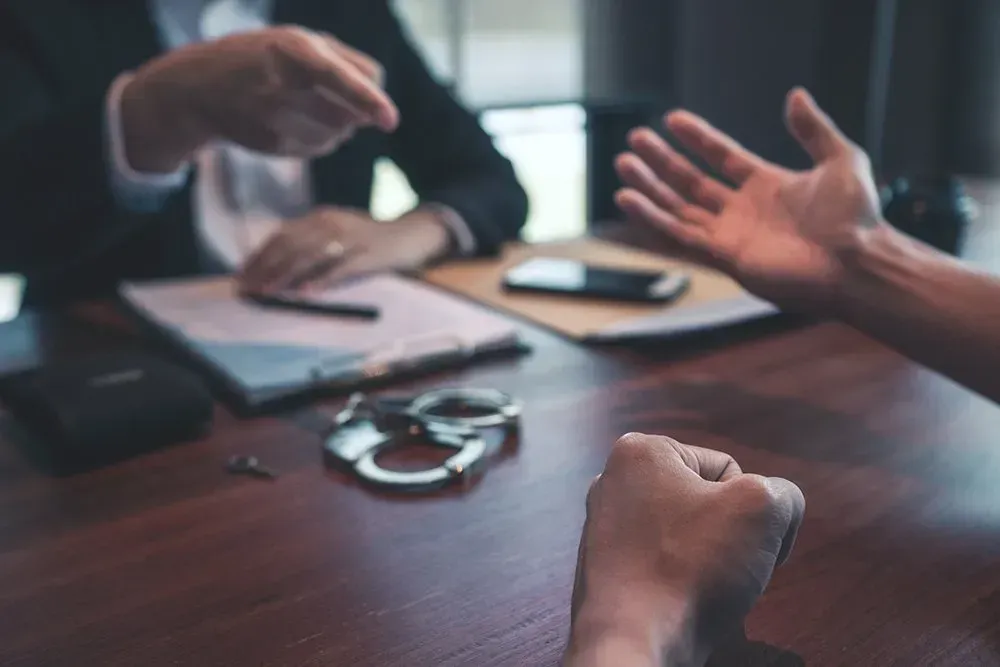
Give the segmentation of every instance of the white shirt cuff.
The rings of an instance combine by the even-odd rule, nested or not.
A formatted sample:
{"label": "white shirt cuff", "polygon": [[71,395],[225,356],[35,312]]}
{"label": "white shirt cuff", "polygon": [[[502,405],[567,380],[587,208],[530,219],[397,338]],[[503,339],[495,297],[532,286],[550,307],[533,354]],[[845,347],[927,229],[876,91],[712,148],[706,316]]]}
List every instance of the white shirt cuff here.
{"label": "white shirt cuff", "polygon": [[452,235],[458,256],[466,257],[474,255],[477,248],[476,238],[462,216],[450,207],[442,204],[430,203],[422,205],[435,211],[440,215],[441,219]]}
{"label": "white shirt cuff", "polygon": [[125,152],[121,118],[121,98],[124,88],[132,78],[132,74],[127,72],[118,76],[112,83],[106,96],[106,124],[105,128],[108,170],[113,193],[118,203],[126,209],[145,212],[158,210],[172,193],[182,188],[185,184],[191,167],[188,163],[174,172],[163,174],[153,174],[136,171],[128,163]]}

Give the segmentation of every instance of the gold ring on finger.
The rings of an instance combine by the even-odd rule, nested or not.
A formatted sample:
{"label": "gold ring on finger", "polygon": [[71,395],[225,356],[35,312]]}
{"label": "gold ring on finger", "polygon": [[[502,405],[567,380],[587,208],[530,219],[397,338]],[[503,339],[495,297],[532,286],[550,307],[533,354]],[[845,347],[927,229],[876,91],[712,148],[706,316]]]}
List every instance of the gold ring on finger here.
{"label": "gold ring on finger", "polygon": [[341,259],[346,253],[346,249],[344,245],[337,240],[332,240],[324,247],[324,254],[333,259]]}

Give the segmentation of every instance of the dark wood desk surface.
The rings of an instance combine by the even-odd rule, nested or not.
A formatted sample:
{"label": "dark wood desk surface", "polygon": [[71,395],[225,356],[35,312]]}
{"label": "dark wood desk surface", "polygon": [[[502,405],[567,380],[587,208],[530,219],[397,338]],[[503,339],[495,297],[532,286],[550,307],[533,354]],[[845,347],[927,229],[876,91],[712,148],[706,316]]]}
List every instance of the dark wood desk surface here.
{"label": "dark wood desk surface", "polygon": [[[809,504],[797,549],[748,621],[748,642],[719,664],[840,666],[1000,664],[1000,410],[840,325],[819,324],[758,336],[713,349],[586,350],[542,333],[533,334],[534,354],[521,360],[479,367],[418,383],[460,382],[509,390],[526,402],[522,443],[472,487],[422,498],[376,494],[321,466],[315,409],[241,422],[220,408],[213,436],[75,479],[55,480],[33,470],[7,439],[0,444],[0,665],[86,666],[555,665],[566,637],[570,591],[585,492],[617,436],[629,431],[657,432],[733,453],[746,470],[791,478],[802,486]],[[28,320],[0,331],[0,368],[100,345],[63,321]],[[225,475],[220,464],[233,453],[253,453],[282,473],[274,484]]]}
{"label": "dark wood desk surface", "polygon": [[[526,401],[523,443],[471,488],[418,499],[379,495],[322,468],[311,410],[242,422],[220,409],[213,436],[82,477],[56,481],[34,471],[8,441],[0,447],[0,665],[510,665],[555,664],[563,642],[584,494],[616,437],[629,430],[669,433],[683,440],[730,451],[748,470],[795,479],[807,493],[808,511],[795,556],[780,572],[747,626],[750,638],[784,650],[784,654],[745,645],[754,665],[994,664],[1000,657],[1000,410],[840,326],[824,324],[776,333],[693,355],[661,351],[585,350],[540,333],[532,357],[449,375],[446,380],[499,387]],[[283,474],[275,484],[226,476],[220,465],[231,453],[253,453]],[[21,350],[4,361],[26,354],[32,340],[61,352],[69,325],[45,321],[21,326]]]}

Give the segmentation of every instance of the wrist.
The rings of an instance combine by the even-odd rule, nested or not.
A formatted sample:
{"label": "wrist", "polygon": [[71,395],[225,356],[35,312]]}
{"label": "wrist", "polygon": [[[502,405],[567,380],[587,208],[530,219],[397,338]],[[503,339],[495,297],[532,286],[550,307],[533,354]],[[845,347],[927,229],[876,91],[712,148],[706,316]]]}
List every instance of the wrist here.
{"label": "wrist", "polygon": [[420,240],[420,244],[427,258],[428,263],[443,259],[451,255],[455,249],[455,239],[450,226],[440,211],[434,207],[418,207],[398,218],[395,224],[405,224],[416,230]]}
{"label": "wrist", "polygon": [[834,314],[840,319],[850,323],[865,312],[870,305],[876,305],[888,298],[897,298],[905,295],[905,290],[900,290],[911,278],[907,275],[915,272],[914,262],[916,258],[917,244],[888,224],[883,222],[873,227],[858,229],[853,242],[840,253],[843,273],[837,293]]}
{"label": "wrist", "polygon": [[685,601],[656,604],[647,604],[631,598],[623,604],[600,604],[590,601],[580,609],[572,624],[571,635],[565,655],[564,667],[595,667],[607,665],[626,667],[653,665],[671,667],[701,667],[706,661],[710,651],[699,642],[695,631],[694,612]]}
{"label": "wrist", "polygon": [[563,667],[604,667],[612,664],[618,667],[643,667],[664,666],[673,667],[670,663],[666,662],[662,651],[658,649],[651,643],[625,634],[608,633],[602,636],[591,638],[584,641],[578,640],[571,641],[564,656]]}
{"label": "wrist", "polygon": [[[181,91],[173,90],[173,86],[158,83],[156,75],[141,70],[122,87],[120,102],[121,133],[125,159],[130,168],[140,173],[167,173],[174,172],[188,162],[200,148],[211,140],[211,135],[197,119]],[[147,67],[156,68],[155,62]]]}

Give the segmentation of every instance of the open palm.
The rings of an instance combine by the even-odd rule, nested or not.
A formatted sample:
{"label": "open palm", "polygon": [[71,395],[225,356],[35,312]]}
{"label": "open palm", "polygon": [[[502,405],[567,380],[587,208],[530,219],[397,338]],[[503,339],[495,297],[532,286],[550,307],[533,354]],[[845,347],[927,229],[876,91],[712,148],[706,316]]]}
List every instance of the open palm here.
{"label": "open palm", "polygon": [[731,187],[706,175],[649,129],[638,129],[630,135],[631,152],[620,157],[616,166],[627,187],[617,194],[617,202],[629,217],[659,229],[672,238],[690,258],[730,274],[752,292],[783,307],[804,310],[815,309],[832,296],[842,272],[844,254],[850,250],[858,234],[881,223],[879,203],[867,156],[840,133],[804,90],[796,90],[788,97],[787,120],[790,131],[815,161],[814,169],[803,172],[788,170],[759,158],[694,114],[679,111],[668,115],[667,126],[680,142],[735,185]]}

